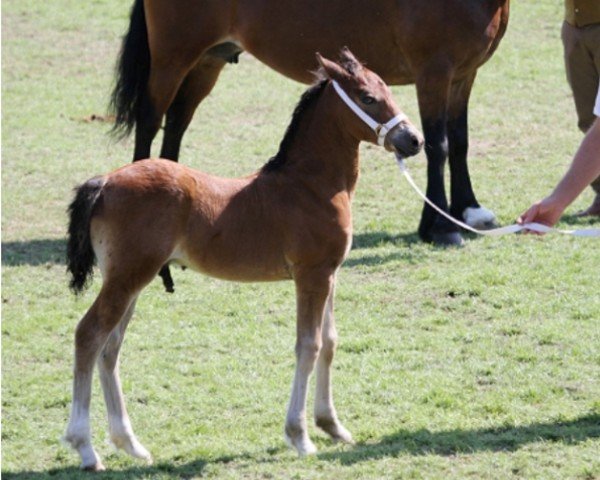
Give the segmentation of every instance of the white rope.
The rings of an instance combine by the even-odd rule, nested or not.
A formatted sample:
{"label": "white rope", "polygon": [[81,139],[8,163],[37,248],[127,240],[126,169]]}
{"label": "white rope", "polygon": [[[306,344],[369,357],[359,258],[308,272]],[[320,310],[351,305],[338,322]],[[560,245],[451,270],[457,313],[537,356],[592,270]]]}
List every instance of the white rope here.
{"label": "white rope", "polygon": [[463,222],[456,219],[434,204],[419,188],[415,183],[407,168],[403,158],[396,154],[397,162],[400,170],[413,188],[422,199],[435,210],[450,221],[464,229],[480,235],[493,236],[499,236],[519,232],[524,230],[542,233],[558,233],[580,237],[600,237],[600,229],[559,230],[539,223],[515,224],[499,228],[488,230],[482,230],[476,229]]}

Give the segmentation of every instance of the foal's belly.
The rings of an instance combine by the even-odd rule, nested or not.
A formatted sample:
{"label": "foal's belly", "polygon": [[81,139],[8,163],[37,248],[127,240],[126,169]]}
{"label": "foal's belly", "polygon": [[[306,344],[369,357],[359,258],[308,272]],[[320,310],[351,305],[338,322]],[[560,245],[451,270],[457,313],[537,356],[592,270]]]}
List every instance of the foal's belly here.
{"label": "foal's belly", "polygon": [[290,271],[283,257],[279,258],[277,254],[266,252],[251,252],[243,248],[220,249],[216,250],[207,247],[201,253],[190,249],[184,249],[179,247],[172,254],[171,261],[206,275],[224,280],[242,282],[262,282],[288,280],[292,278]]}

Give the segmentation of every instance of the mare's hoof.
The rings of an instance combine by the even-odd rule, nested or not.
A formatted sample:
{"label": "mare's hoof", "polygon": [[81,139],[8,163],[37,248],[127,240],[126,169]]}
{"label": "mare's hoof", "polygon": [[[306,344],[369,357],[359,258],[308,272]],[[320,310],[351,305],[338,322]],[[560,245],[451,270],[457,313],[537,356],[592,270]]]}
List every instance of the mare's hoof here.
{"label": "mare's hoof", "polygon": [[491,230],[499,227],[500,225],[494,220],[492,221],[483,223],[483,224],[478,227],[479,230]]}
{"label": "mare's hoof", "polygon": [[463,219],[466,224],[473,228],[481,230],[487,230],[495,228],[499,226],[496,220],[495,214],[491,211],[483,207],[467,207],[463,213]]}
{"label": "mare's hoof", "polygon": [[446,232],[444,233],[433,233],[431,236],[431,241],[434,245],[444,247],[461,247],[464,245],[464,241],[460,233],[456,232]]}

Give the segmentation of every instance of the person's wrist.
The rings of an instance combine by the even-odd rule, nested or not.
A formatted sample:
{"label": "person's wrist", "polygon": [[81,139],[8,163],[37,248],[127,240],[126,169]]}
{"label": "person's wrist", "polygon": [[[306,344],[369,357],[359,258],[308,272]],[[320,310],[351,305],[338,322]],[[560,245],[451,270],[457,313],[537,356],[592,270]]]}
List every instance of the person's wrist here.
{"label": "person's wrist", "polygon": [[553,193],[541,201],[540,204],[541,210],[544,212],[551,213],[558,217],[559,217],[569,204],[570,200],[563,195],[560,194],[560,192],[553,192]]}

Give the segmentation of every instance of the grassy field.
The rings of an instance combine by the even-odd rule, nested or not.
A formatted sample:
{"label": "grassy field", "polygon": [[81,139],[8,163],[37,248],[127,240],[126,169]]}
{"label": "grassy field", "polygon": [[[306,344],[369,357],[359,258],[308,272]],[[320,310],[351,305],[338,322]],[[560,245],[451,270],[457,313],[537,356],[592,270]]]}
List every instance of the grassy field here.
{"label": "grassy field", "polygon": [[[490,239],[470,237],[464,249],[441,250],[419,242],[415,232],[422,206],[398,173],[392,157],[373,147],[362,147],[362,174],[354,204],[355,244],[339,276],[336,306],[340,345],[334,364],[334,385],[339,416],[358,442],[354,447],[334,445],[310,426],[320,454],[300,460],[282,441],[283,423],[294,367],[294,295],[292,283],[250,285],[227,283],[175,270],[176,294],[167,296],[157,280],[143,293],[123,348],[121,372],[134,430],[156,460],[152,467],[133,461],[108,446],[103,402],[95,380],[91,423],[96,446],[110,471],[96,477],[114,479],[145,478],[450,479],[479,478],[600,479],[600,313],[598,241],[555,236]],[[86,119],[105,112],[119,40],[126,27],[129,4],[115,0],[75,1],[5,0],[2,7],[2,476],[8,479],[81,478],[76,454],[59,443],[68,417],[71,390],[72,344],[75,325],[98,291],[100,279],[78,300],[68,292],[64,262],[66,206],[77,183],[130,161],[132,141],[115,144],[105,135],[110,125]],[[471,175],[480,200],[506,224],[549,190],[564,170],[580,140],[570,94],[564,78],[559,35],[563,2],[559,0],[514,0],[509,31],[494,58],[479,72],[471,107]],[[303,87],[274,73],[246,54],[238,65],[226,68],[212,95],[202,105],[185,139],[181,162],[229,177],[254,171],[274,153]],[[393,88],[399,104],[417,120],[414,87]],[[562,227],[582,227],[590,224],[571,215],[592,199],[588,191],[567,212]],[[425,185],[423,154],[409,163],[419,185]]]}

